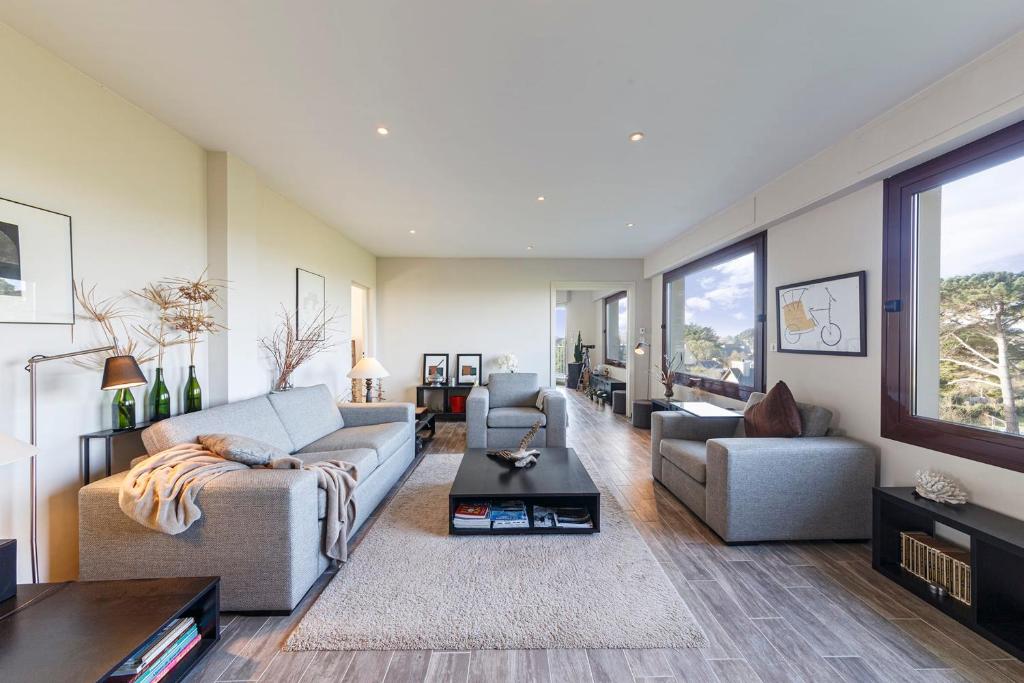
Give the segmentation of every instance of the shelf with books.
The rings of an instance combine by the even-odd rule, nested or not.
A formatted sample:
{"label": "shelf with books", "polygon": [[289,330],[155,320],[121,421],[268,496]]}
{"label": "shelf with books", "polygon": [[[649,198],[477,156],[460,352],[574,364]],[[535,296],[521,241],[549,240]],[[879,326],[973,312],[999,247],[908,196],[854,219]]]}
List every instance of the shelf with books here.
{"label": "shelf with books", "polygon": [[527,500],[502,498],[488,500],[458,501],[452,504],[449,522],[449,533],[455,535],[513,535],[536,534],[592,534],[600,531],[599,507],[596,500],[589,504],[578,497],[563,498],[544,498]]}

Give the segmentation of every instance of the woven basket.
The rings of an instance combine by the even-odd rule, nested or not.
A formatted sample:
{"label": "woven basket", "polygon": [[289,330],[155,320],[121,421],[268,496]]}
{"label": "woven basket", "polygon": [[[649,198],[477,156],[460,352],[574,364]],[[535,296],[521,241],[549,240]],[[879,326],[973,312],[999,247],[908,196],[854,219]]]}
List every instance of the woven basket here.
{"label": "woven basket", "polygon": [[943,586],[951,597],[967,605],[971,605],[971,573],[969,552],[921,532],[901,532],[901,567],[910,573],[927,582]]}

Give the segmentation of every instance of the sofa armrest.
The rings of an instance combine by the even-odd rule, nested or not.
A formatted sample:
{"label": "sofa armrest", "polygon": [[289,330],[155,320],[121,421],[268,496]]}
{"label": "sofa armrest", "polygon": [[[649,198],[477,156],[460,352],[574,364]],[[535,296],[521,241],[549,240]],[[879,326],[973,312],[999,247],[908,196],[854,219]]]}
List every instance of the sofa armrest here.
{"label": "sofa armrest", "polygon": [[394,422],[414,422],[415,410],[414,404],[401,402],[395,403],[390,402],[374,403],[344,403],[338,404],[345,427],[351,427],[380,424]]}
{"label": "sofa armrest", "polygon": [[804,438],[730,438],[712,439],[707,442],[707,468],[706,495],[708,524],[728,542],[828,538],[869,538],[871,531],[871,491],[876,481],[877,457],[873,447],[846,437],[808,437]]}
{"label": "sofa armrest", "polygon": [[303,470],[246,469],[225,473],[210,481],[196,498],[203,515],[188,530],[173,536],[145,528],[123,513],[118,504],[118,494],[126,472],[90,484],[79,491],[79,530],[80,580],[94,580],[184,576],[220,576],[222,608],[229,610],[291,610],[320,574],[320,534],[317,511],[317,481],[315,473]]}
{"label": "sofa armrest", "polygon": [[552,389],[544,390],[543,412],[545,416],[546,447],[565,447],[567,442],[567,426],[568,422],[567,409],[567,400],[565,395],[559,391]]}
{"label": "sofa armrest", "polygon": [[489,410],[489,390],[482,386],[475,386],[470,392],[466,404],[467,448],[487,448],[487,418]]}

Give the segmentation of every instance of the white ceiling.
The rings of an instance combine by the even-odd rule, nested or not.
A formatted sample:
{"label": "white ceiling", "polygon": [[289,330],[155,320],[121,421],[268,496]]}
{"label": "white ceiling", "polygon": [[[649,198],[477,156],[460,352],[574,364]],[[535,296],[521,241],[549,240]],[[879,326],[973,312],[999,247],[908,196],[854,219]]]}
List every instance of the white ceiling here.
{"label": "white ceiling", "polygon": [[[271,184],[380,256],[640,257],[1024,27],[1020,0],[733,0],[729,2],[682,0],[375,0],[358,2],[219,0],[0,0],[1,19],[209,149],[230,151],[258,168]],[[626,138],[634,130],[646,131],[646,140],[633,144]],[[385,139],[374,131],[380,124],[392,131]]]}

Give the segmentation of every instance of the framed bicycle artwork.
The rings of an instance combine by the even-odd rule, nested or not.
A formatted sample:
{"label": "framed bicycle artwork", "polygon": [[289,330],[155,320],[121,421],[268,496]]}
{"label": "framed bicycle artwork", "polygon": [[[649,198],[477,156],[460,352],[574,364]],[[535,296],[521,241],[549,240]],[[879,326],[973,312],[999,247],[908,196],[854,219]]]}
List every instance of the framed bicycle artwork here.
{"label": "framed bicycle artwork", "polygon": [[866,313],[866,270],[776,287],[777,348],[779,352],[830,355],[867,356]]}

